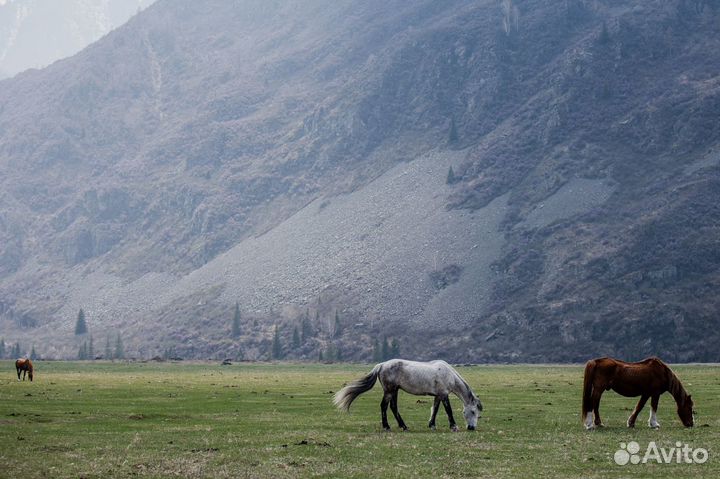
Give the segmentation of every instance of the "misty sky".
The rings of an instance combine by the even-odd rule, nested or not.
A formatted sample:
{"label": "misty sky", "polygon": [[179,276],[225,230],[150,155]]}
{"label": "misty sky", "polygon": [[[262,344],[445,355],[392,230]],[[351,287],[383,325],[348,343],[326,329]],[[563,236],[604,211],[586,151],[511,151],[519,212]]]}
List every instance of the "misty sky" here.
{"label": "misty sky", "polygon": [[61,59],[72,55],[124,23],[140,9],[146,8],[156,0],[0,0],[0,78],[12,76],[29,68],[41,68]]}

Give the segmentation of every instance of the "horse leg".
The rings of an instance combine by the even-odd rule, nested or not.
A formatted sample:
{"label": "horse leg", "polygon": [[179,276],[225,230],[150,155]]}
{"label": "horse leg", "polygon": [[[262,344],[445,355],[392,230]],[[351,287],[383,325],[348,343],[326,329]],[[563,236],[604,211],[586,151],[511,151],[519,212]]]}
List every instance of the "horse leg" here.
{"label": "horse leg", "polygon": [[659,399],[659,395],[653,395],[651,399],[651,411],[650,418],[648,422],[650,427],[655,429],[661,427],[656,417],[656,412],[658,407]]}
{"label": "horse leg", "polygon": [[647,395],[642,395],[635,408],[630,416],[627,421],[627,427],[634,428],[637,417],[645,405],[650,396]]}
{"label": "horse leg", "polygon": [[448,416],[450,427],[452,431],[457,432],[458,430],[456,423],[453,416],[452,411],[451,405],[448,396],[446,396],[442,398],[442,402],[444,406],[446,412]]}
{"label": "horse leg", "polygon": [[390,429],[387,418],[387,408],[390,403],[390,399],[391,395],[388,393],[384,393],[383,398],[381,402],[381,412],[382,426],[385,431],[389,431]]}
{"label": "horse leg", "polygon": [[16,368],[16,369],[18,380],[18,381],[22,380],[20,378],[21,374],[21,370],[20,368]]}
{"label": "horse leg", "polygon": [[399,427],[404,431],[408,429],[402,418],[399,413],[398,408],[397,402],[398,394],[397,388],[392,394],[390,403],[390,407],[397,422]]}
{"label": "horse leg", "polygon": [[600,400],[604,390],[600,388],[596,388],[593,390],[592,401],[593,405],[594,421],[594,427],[602,427],[603,425],[600,416],[599,412],[599,408]]}
{"label": "horse leg", "polygon": [[435,396],[433,405],[431,408],[431,415],[429,423],[429,428],[433,430],[437,429],[435,425],[436,421],[436,416],[439,409],[439,406],[441,402],[441,398],[439,396]]}
{"label": "horse leg", "polygon": [[585,414],[585,429],[590,430],[595,428],[595,425],[593,423],[593,414],[595,414],[595,418],[596,424],[600,411],[600,398],[602,395],[604,388],[600,387],[596,384],[592,384],[591,390],[592,391],[588,393],[589,397],[587,407],[587,411]]}

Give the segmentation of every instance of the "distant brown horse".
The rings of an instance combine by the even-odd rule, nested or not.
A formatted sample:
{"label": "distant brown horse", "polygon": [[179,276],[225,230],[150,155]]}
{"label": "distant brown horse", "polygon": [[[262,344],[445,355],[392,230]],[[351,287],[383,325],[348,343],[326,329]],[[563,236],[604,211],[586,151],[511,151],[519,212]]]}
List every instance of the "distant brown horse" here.
{"label": "distant brown horse", "polygon": [[627,427],[634,427],[636,419],[648,399],[651,399],[651,412],[649,423],[650,428],[659,428],[656,413],[660,395],[669,391],[677,403],[677,413],[684,426],[691,428],[694,424],[694,411],[691,396],[687,394],[680,381],[670,368],[658,358],[653,357],[634,363],[604,357],[588,361],[585,368],[582,405],[582,417],[586,428],[591,429],[602,424],[599,413],[599,403],[604,390],[613,390],[623,396],[630,397],[641,397],[627,421]]}
{"label": "distant brown horse", "polygon": [[21,371],[24,373],[22,379],[24,382],[27,373],[31,382],[33,381],[33,365],[31,360],[27,358],[21,358],[16,360],[15,364],[18,378],[18,381],[20,381]]}

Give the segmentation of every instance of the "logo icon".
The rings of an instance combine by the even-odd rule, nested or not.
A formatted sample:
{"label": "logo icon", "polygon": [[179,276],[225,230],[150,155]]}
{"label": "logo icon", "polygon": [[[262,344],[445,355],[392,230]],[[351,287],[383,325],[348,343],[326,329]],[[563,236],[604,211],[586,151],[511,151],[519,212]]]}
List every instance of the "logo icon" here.
{"label": "logo icon", "polygon": [[621,465],[625,465],[629,463],[637,464],[642,460],[638,454],[640,450],[640,446],[636,441],[631,441],[628,443],[620,443],[620,449],[615,452],[614,457],[616,464]]}

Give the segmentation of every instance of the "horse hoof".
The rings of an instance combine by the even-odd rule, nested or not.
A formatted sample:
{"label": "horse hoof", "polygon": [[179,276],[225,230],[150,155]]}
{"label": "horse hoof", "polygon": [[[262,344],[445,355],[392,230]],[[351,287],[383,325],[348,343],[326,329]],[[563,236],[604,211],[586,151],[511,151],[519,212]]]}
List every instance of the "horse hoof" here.
{"label": "horse hoof", "polygon": [[431,425],[429,426],[430,430],[434,431],[436,430],[436,426],[435,425]]}
{"label": "horse hoof", "polygon": [[459,430],[457,426],[456,425],[452,425],[454,426],[450,426],[452,427],[450,428],[452,432],[458,432]]}
{"label": "horse hoof", "polygon": [[591,424],[589,425],[585,425],[586,430],[591,431],[595,429],[595,425]]}

